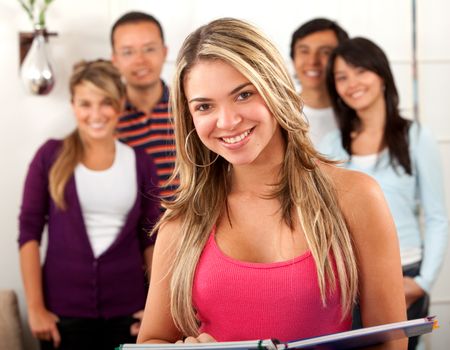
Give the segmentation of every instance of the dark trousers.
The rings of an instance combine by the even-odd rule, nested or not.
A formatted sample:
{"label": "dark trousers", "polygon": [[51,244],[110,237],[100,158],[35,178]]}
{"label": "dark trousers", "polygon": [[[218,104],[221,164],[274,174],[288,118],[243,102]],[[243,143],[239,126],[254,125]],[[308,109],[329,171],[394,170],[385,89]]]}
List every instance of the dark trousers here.
{"label": "dark trousers", "polygon": [[[121,344],[126,343],[136,343],[136,337],[130,335],[130,327],[134,320],[132,317],[120,317],[109,319],[70,318],[66,317],[61,317],[58,323],[58,327],[61,337],[61,344],[56,350],[113,350]],[[54,350],[53,342],[41,341],[41,350]]]}
{"label": "dark trousers", "polygon": [[[407,316],[408,320],[413,319],[422,318],[428,316],[429,310],[429,304],[430,300],[429,296],[426,292],[422,297],[415,301],[407,310]],[[418,275],[420,271],[420,262],[418,263],[406,266],[403,269],[403,276],[413,277],[412,278]],[[419,336],[409,338],[408,350],[415,350],[419,340]]]}
{"label": "dark trousers", "polygon": [[[420,298],[413,303],[407,310],[407,316],[408,320],[416,319],[421,318],[428,316],[429,308],[429,296],[426,292],[425,295]],[[421,263],[419,262],[403,267],[403,275],[407,276],[412,278],[418,275],[420,271],[420,267]],[[355,305],[353,312],[353,318],[352,329],[358,329],[363,327],[361,318],[359,305]],[[415,350],[418,344],[419,336],[414,337],[410,337],[408,344],[408,350]]]}

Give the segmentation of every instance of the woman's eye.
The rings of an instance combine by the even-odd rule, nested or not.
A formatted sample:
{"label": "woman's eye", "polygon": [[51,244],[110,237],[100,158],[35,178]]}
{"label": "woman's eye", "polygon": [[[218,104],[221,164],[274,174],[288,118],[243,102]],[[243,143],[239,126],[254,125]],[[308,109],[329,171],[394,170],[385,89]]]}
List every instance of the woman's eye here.
{"label": "woman's eye", "polygon": [[335,79],[335,81],[343,81],[347,78],[344,76],[336,76]]}
{"label": "woman's eye", "polygon": [[238,95],[237,100],[245,100],[249,98],[249,97],[253,95],[253,93],[248,91],[243,91],[245,92],[242,92]]}
{"label": "woman's eye", "polygon": [[105,99],[102,103],[104,104],[102,105],[109,106],[113,106],[113,101],[110,99]]}
{"label": "woman's eye", "polygon": [[208,104],[199,104],[201,105],[197,105],[195,109],[197,111],[207,111],[210,107],[210,105]]}

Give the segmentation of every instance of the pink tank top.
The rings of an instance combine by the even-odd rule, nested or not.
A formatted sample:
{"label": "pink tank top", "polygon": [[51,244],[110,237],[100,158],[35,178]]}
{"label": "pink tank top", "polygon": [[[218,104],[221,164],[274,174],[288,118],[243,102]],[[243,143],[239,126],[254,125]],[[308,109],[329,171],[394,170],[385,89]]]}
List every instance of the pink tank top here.
{"label": "pink tank top", "polygon": [[340,289],[338,284],[335,293],[330,293],[327,300],[327,307],[323,307],[320,295],[314,259],[309,251],[294,259],[285,262],[265,263],[242,262],[227,256],[221,252],[215,241],[214,228],[201,256],[195,274],[193,288],[193,302],[197,312],[197,316],[201,322],[200,331],[211,334],[217,341],[236,341],[275,338],[283,342],[350,330],[352,321],[350,315],[341,321]]}

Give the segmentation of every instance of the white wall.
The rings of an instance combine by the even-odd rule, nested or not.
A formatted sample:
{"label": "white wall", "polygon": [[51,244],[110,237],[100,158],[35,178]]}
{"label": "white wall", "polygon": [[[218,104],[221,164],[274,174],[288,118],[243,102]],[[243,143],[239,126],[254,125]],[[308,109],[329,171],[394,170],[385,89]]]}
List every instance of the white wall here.
{"label": "white wall", "polygon": [[[18,264],[17,243],[17,218],[23,182],[29,161],[39,145],[48,137],[63,137],[74,125],[69,107],[67,87],[72,64],[78,60],[110,56],[109,30],[112,23],[123,12],[136,9],[154,14],[163,24],[169,48],[168,62],[163,73],[164,78],[169,82],[177,51],[186,35],[198,26],[218,17],[231,16],[249,20],[265,31],[279,47],[292,71],[289,59],[289,46],[291,33],[303,22],[318,15],[335,19],[354,36],[367,36],[382,46],[390,58],[401,96],[401,107],[407,117],[412,115],[411,41],[411,1],[371,0],[278,0],[275,7],[258,0],[213,2],[205,0],[126,1],[122,0],[70,1],[57,0],[49,8],[47,21],[49,30],[58,32],[58,37],[50,39],[50,51],[57,80],[55,88],[49,96],[41,97],[27,95],[20,84],[18,73],[18,31],[29,31],[31,27],[25,14],[15,0],[0,0],[0,44],[2,48],[0,58],[0,93],[2,104],[0,136],[0,220],[2,227],[0,238],[0,288],[14,288],[18,293],[25,326],[25,306]],[[419,78],[420,118],[432,128],[439,140],[447,179],[450,172],[450,123],[447,119],[450,81],[450,46],[448,38],[450,23],[447,19],[450,8],[448,0],[418,0]],[[450,256],[447,256],[446,264],[434,289],[432,312],[439,316],[441,327],[427,341],[429,349],[446,349],[450,340]],[[33,343],[27,333],[26,349],[33,349]],[[450,180],[446,182],[447,197],[450,201]]]}

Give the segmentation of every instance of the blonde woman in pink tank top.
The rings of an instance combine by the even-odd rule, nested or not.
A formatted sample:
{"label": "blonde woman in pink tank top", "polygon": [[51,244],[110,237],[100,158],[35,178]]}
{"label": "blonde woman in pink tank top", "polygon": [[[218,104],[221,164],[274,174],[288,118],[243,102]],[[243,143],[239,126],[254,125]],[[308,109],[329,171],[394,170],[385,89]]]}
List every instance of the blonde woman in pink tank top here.
{"label": "blonde woman in pink tank top", "polygon": [[[301,117],[302,104],[284,64],[284,60],[275,47],[256,27],[239,20],[224,17],[199,28],[186,39],[180,51],[171,91],[171,104],[175,120],[177,151],[177,175],[180,185],[176,198],[165,203],[167,209],[156,228],[158,233],[151,273],[151,282],[143,320],[138,338],[139,343],[230,341],[275,338],[285,341],[349,330],[351,326],[351,311],[357,298],[361,307],[364,327],[406,320],[398,242],[393,222],[379,186],[366,175],[338,168],[314,149],[308,137],[308,125]],[[406,349],[407,340],[403,339],[384,343],[383,349]]]}

